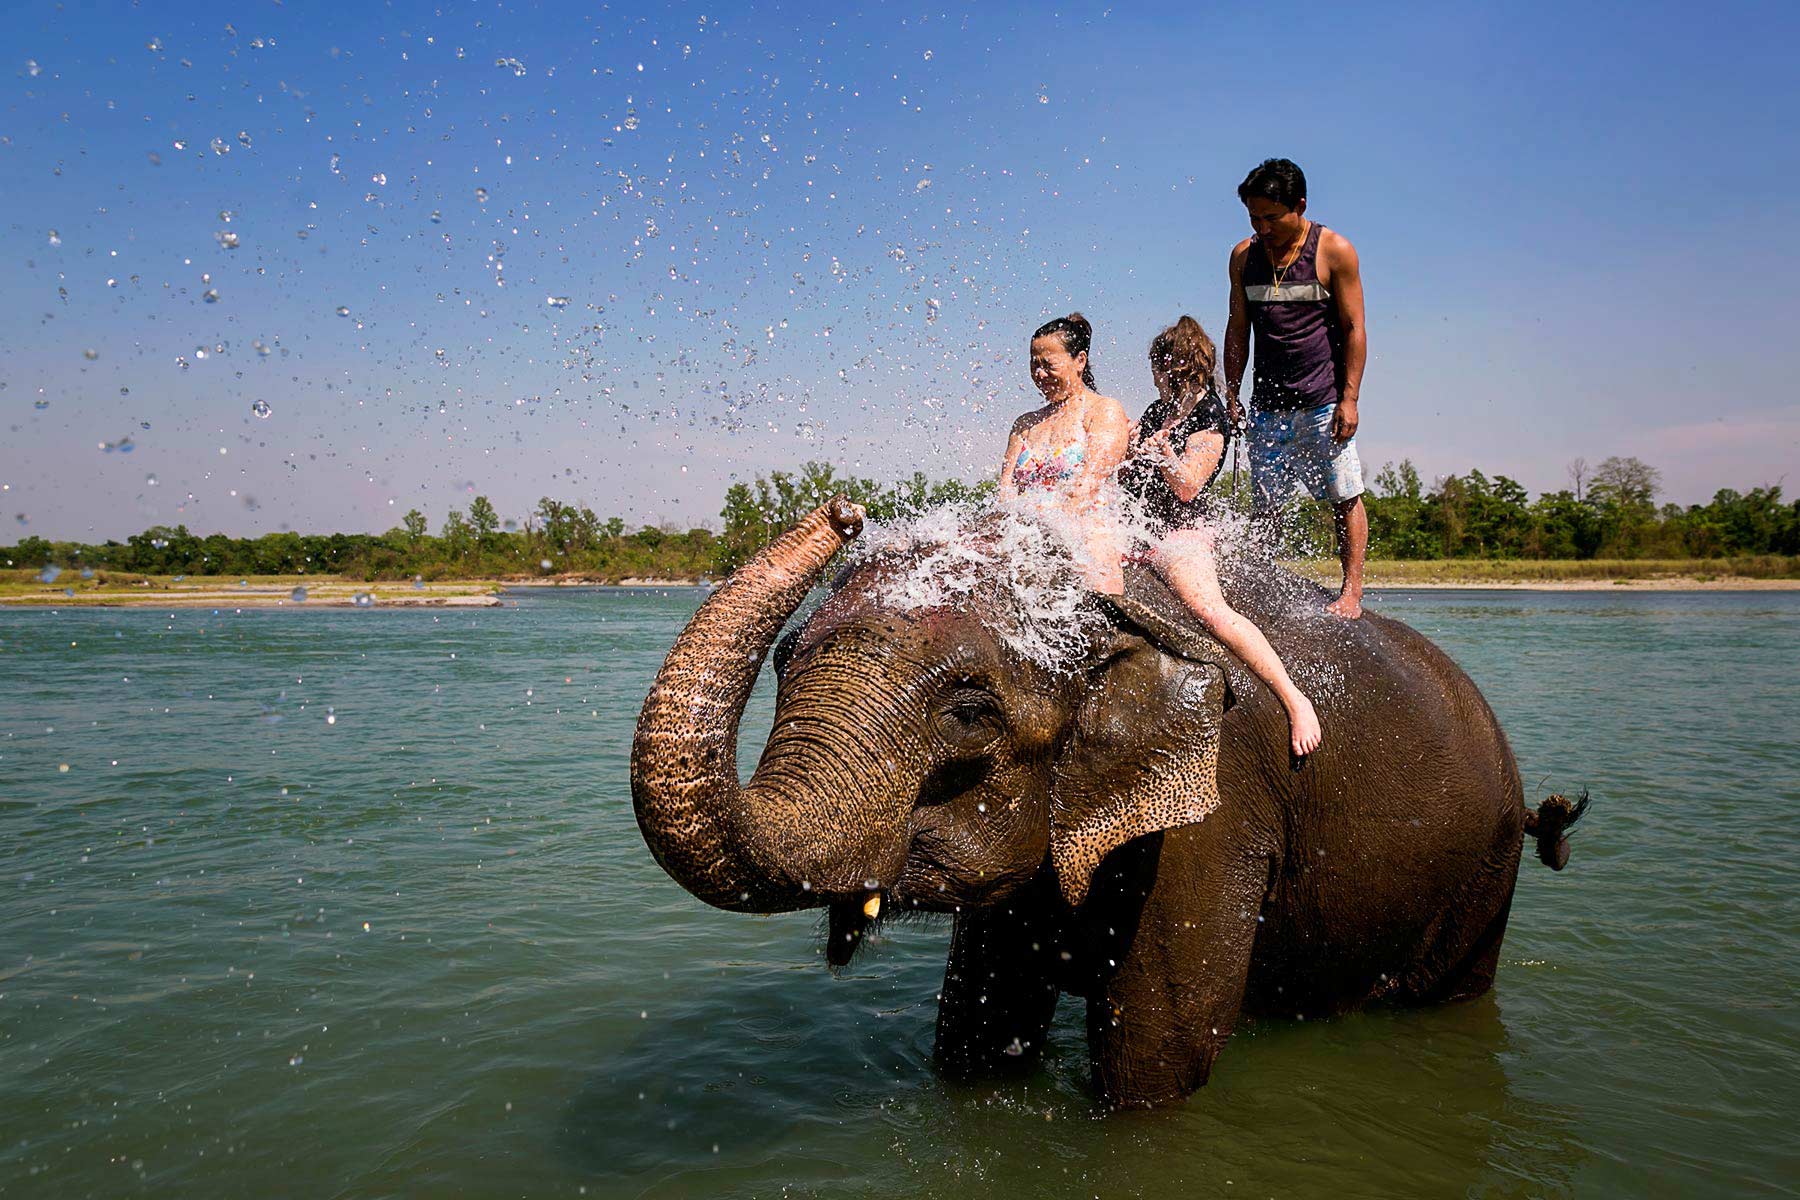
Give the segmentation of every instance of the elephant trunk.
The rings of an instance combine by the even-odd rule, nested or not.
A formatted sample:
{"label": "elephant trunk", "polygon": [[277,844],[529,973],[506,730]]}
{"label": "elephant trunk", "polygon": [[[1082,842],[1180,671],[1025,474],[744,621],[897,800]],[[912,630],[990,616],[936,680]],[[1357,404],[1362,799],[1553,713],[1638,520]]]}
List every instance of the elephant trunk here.
{"label": "elephant trunk", "polygon": [[689,891],[717,908],[770,913],[807,906],[808,897],[794,869],[805,860],[790,843],[805,839],[795,813],[772,810],[793,807],[771,788],[739,786],[735,753],[739,722],[762,663],[780,630],[799,605],[832,555],[861,532],[863,513],[841,494],[808,516],[733,574],[699,610],[672,647],[642,709],[632,750],[631,779],[635,811],[646,842],[663,868]]}

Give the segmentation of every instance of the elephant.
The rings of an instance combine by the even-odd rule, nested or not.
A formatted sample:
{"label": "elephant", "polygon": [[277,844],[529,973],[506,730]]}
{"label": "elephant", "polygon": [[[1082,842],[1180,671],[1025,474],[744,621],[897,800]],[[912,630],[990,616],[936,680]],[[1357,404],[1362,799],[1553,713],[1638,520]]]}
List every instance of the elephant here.
{"label": "elephant", "polygon": [[1528,812],[1510,745],[1483,696],[1446,654],[1405,624],[1372,613],[1353,621],[1323,616],[1319,590],[1264,560],[1226,574],[1230,601],[1263,628],[1286,661],[1347,681],[1317,696],[1325,743],[1295,770],[1280,705],[1198,628],[1151,573],[1133,571],[1125,595],[1097,603],[1086,650],[1072,667],[1042,666],[1010,648],[981,602],[905,609],[882,586],[907,563],[873,554],[840,570],[822,603],[778,647],[774,724],[750,782],[740,785],[735,752],[739,719],[766,655],[834,556],[862,532],[863,511],[840,495],[803,519],[719,586],[675,641],[642,709],[631,754],[631,785],[638,824],[657,862],[691,894],[722,909],[762,914],[825,907],[828,962],[841,966],[894,911],[950,914],[954,922],[934,1037],[937,1069],[960,1080],[1018,1074],[1038,1060],[1060,993],[1084,996],[1093,1089],[1107,1108],[1144,1107],[1179,1101],[1204,1084],[1240,1017],[1310,1017],[1348,1012],[1371,1002],[1432,1003],[1481,995],[1492,985],[1527,832],[1552,867],[1567,859],[1565,829],[1581,812],[1559,796]]}

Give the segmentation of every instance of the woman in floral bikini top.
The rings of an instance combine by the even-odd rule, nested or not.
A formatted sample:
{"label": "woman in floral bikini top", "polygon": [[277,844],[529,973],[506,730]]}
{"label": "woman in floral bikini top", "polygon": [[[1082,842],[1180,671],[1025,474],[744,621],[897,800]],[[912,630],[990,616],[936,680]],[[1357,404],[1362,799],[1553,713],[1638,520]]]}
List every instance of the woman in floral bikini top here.
{"label": "woman in floral bikini top", "polygon": [[1097,392],[1088,358],[1092,328],[1079,312],[1046,323],[1036,331],[1030,344],[1032,380],[1047,400],[1046,406],[1020,416],[1014,425],[1000,469],[1000,490],[1035,494],[1066,509],[1088,535],[1088,553],[1083,567],[1089,586],[1102,593],[1118,594],[1124,583],[1115,539],[1102,515],[1102,488],[1111,478],[1129,450],[1131,426],[1121,404]]}

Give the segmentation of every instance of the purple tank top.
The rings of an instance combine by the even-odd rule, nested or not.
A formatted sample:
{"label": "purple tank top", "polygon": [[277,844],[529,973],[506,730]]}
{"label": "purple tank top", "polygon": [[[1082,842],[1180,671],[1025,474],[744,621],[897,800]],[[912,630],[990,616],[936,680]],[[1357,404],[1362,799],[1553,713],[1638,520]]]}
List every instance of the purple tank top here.
{"label": "purple tank top", "polygon": [[1290,410],[1335,403],[1339,400],[1338,370],[1342,349],[1342,339],[1331,294],[1319,280],[1317,269],[1318,244],[1324,227],[1314,221],[1299,253],[1277,286],[1268,252],[1259,239],[1253,239],[1242,269],[1241,279],[1253,335],[1253,405],[1260,410]]}

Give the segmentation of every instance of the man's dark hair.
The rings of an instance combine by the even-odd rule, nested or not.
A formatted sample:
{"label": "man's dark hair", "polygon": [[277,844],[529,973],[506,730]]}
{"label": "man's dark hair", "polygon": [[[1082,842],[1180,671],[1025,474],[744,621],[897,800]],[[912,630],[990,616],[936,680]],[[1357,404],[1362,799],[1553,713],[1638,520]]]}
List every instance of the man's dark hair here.
{"label": "man's dark hair", "polygon": [[1247,201],[1252,198],[1264,198],[1292,209],[1307,198],[1307,188],[1304,173],[1298,165],[1286,158],[1271,158],[1264,161],[1251,171],[1236,190],[1240,201]]}

